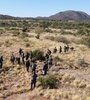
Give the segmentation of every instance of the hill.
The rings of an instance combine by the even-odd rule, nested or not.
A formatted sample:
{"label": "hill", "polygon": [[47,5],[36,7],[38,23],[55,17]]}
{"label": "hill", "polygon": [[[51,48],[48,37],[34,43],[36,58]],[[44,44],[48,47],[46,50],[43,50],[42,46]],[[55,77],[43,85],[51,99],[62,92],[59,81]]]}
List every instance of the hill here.
{"label": "hill", "polygon": [[15,17],[7,15],[4,15],[0,14],[0,19],[14,19]]}
{"label": "hill", "polygon": [[[81,11],[77,11],[69,10],[68,11],[60,12],[56,14],[52,15],[48,17],[39,17],[41,16],[34,18],[35,19],[44,19],[57,20],[90,20],[90,15],[89,15],[86,13]],[[0,19],[22,19],[26,20],[29,19],[34,19],[32,17],[17,17],[6,15],[4,15],[0,14]]]}
{"label": "hill", "polygon": [[68,11],[60,12],[56,14],[49,17],[49,19],[60,20],[90,20],[90,15],[87,14],[87,13],[79,11],[75,11],[69,10]]}

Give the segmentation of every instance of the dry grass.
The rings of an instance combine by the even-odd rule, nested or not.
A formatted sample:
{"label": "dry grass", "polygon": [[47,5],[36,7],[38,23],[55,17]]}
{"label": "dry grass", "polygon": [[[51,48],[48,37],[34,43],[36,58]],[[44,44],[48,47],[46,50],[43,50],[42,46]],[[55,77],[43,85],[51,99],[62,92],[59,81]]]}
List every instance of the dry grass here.
{"label": "dry grass", "polygon": [[[37,87],[36,89],[31,92],[28,92],[30,87],[28,86],[30,85],[31,73],[27,73],[25,67],[23,66],[18,66],[16,65],[12,66],[9,61],[9,58],[12,51],[16,54],[18,53],[18,50],[20,47],[24,49],[24,51],[34,50],[37,49],[42,49],[40,50],[46,52],[47,48],[51,49],[52,52],[54,47],[56,46],[58,50],[60,45],[61,46],[64,47],[65,44],[60,41],[60,42],[53,41],[43,38],[43,35],[41,35],[41,39],[36,39],[33,37],[27,37],[23,39],[22,39],[18,37],[14,37],[10,35],[11,36],[1,36],[0,39],[0,52],[2,52],[5,62],[4,60],[4,65],[5,71],[0,72],[0,97],[5,97],[9,96],[13,94],[21,94],[21,96],[23,96],[22,92],[26,92],[27,98],[30,97],[36,97],[37,99],[43,96],[44,99],[45,97],[45,100],[61,100],[59,99],[66,100],[89,100],[90,96],[90,77],[89,72],[90,74],[90,68],[88,67],[81,69],[80,70],[80,66],[75,66],[79,68],[78,69],[74,69],[76,60],[80,58],[84,58],[87,63],[90,63],[90,55],[89,57],[90,52],[89,48],[86,47],[86,46],[79,44],[72,43],[69,45],[75,47],[75,51],[69,51],[69,53],[65,54],[63,51],[62,54],[57,53],[52,55],[54,56],[52,57],[57,57],[57,56],[61,59],[58,65],[60,66],[58,66],[53,67],[49,72],[50,74],[54,74],[55,76],[59,78],[60,85],[57,89],[49,90],[51,89],[42,90],[42,89]],[[40,62],[37,62],[40,67],[36,70],[38,70],[38,74],[41,74],[41,72],[40,72],[42,67]],[[7,43],[10,46],[6,46]],[[27,46],[25,45],[30,44]],[[37,95],[38,97],[34,96]],[[54,67],[54,71],[53,69]],[[6,100],[8,100],[7,98]]]}

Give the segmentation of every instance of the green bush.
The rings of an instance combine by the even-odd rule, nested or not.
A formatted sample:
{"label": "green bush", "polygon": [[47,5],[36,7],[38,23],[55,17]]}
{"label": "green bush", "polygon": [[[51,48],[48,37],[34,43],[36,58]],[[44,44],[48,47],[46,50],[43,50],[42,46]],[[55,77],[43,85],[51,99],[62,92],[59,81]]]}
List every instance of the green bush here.
{"label": "green bush", "polygon": [[57,87],[57,83],[58,81],[56,77],[52,75],[48,75],[44,77],[39,77],[38,80],[40,84],[40,86],[42,86],[44,88],[48,88],[52,89]]}
{"label": "green bush", "polygon": [[39,50],[34,50],[32,53],[33,58],[36,58],[38,60],[43,60],[44,58],[43,52]]}

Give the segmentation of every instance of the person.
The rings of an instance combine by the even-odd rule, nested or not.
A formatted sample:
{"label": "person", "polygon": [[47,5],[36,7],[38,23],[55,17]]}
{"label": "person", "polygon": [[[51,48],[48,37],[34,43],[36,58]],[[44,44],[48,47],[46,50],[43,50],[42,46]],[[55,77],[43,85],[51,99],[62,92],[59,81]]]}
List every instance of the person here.
{"label": "person", "polygon": [[19,52],[20,57],[23,51],[20,47]]}
{"label": "person", "polygon": [[48,48],[47,53],[49,55],[51,55],[51,52]]}
{"label": "person", "polygon": [[30,51],[30,58],[32,61],[32,51]]}
{"label": "person", "polygon": [[69,48],[71,49],[72,52],[74,49],[74,47]]}
{"label": "person", "polygon": [[0,56],[0,68],[2,68],[3,64],[3,56]]}
{"label": "person", "polygon": [[20,64],[20,56],[17,56],[16,58],[17,64],[21,65]]}
{"label": "person", "polygon": [[37,64],[36,66],[35,62],[32,62],[31,66],[32,70],[32,72],[36,71]]}
{"label": "person", "polygon": [[13,53],[12,52],[10,59],[11,62],[14,66],[15,58],[15,57]]}
{"label": "person", "polygon": [[24,57],[25,59],[24,53],[23,51],[21,55],[22,59],[22,64],[25,64]]}
{"label": "person", "polygon": [[60,53],[62,53],[62,47],[60,45],[59,52]]}
{"label": "person", "polygon": [[36,87],[37,75],[35,71],[33,71],[31,81],[31,87],[30,88],[32,91],[33,87],[34,85],[34,89]]}
{"label": "person", "polygon": [[51,68],[53,59],[52,60],[52,56],[49,56],[48,63],[49,64],[49,68]]}
{"label": "person", "polygon": [[46,62],[47,60],[48,62],[49,55],[46,53],[44,57]]}
{"label": "person", "polygon": [[26,68],[27,72],[29,72],[30,62],[28,59],[26,62]]}
{"label": "person", "polygon": [[29,54],[30,53],[26,52],[26,60],[30,59],[29,58]]}
{"label": "person", "polygon": [[53,53],[56,53],[57,52],[57,48],[55,47],[53,51]]}
{"label": "person", "polygon": [[67,47],[65,45],[64,47],[64,51],[66,54],[67,50]]}
{"label": "person", "polygon": [[42,69],[43,75],[46,75],[48,70],[48,63],[46,62],[44,62],[43,67],[43,71]]}
{"label": "person", "polygon": [[66,52],[70,51],[69,50],[69,45],[67,45],[66,48]]}

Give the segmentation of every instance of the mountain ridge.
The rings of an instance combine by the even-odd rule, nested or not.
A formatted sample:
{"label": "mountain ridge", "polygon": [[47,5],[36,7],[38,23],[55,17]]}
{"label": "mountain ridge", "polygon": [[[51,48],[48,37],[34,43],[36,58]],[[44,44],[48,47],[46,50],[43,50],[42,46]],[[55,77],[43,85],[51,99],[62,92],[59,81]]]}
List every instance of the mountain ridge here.
{"label": "mountain ridge", "polygon": [[[90,15],[82,11],[66,10],[68,11],[63,11],[55,14],[48,17],[42,17],[40,16],[33,19],[43,19],[56,20],[90,20]],[[0,19],[32,19],[32,17],[15,17],[13,16],[0,14]]]}

